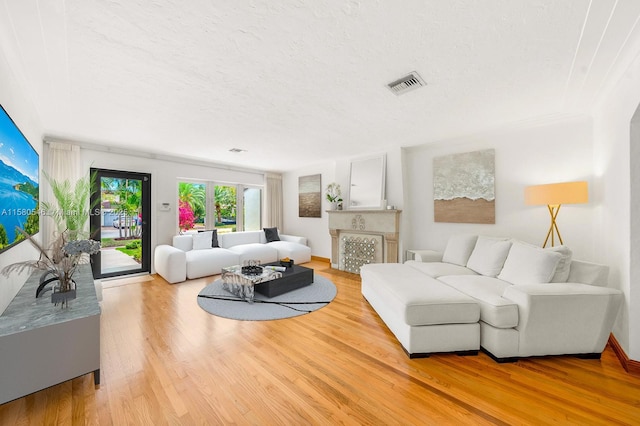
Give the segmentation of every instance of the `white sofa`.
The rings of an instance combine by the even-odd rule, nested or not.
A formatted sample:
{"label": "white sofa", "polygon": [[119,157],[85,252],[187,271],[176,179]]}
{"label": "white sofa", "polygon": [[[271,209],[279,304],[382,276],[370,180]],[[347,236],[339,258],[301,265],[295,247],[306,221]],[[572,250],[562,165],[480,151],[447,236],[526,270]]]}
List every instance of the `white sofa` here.
{"label": "white sofa", "polygon": [[262,263],[274,262],[283,258],[290,258],[297,264],[305,263],[311,261],[311,250],[306,244],[306,238],[297,236],[278,234],[279,241],[267,242],[264,231],[249,231],[228,233],[217,235],[218,247],[212,247],[212,231],[174,235],[172,245],[160,245],[156,247],[154,254],[154,261],[155,271],[171,284],[210,275],[220,274],[223,267],[241,264],[247,260],[258,260]]}
{"label": "white sofa", "polygon": [[475,353],[481,348],[499,362],[512,361],[522,357],[570,354],[599,358],[607,342],[623,299],[621,291],[607,287],[608,266],[571,259],[571,251],[565,246],[544,249],[514,240],[468,235],[451,236],[444,253],[428,250],[416,251],[416,259],[400,264],[369,264],[361,268],[363,295],[398,339],[410,357],[426,356],[431,353],[443,352]]}

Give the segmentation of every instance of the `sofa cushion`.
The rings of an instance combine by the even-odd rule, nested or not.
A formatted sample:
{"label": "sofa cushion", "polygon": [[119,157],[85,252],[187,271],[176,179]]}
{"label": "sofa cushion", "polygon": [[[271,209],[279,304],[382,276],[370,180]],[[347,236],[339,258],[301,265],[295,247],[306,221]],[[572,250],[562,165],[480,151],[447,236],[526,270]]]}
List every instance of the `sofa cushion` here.
{"label": "sofa cushion", "polygon": [[480,307],[480,320],[497,328],[511,328],[517,326],[519,321],[518,308],[517,304],[512,301],[502,297],[505,290],[511,286],[510,284],[497,278],[484,276],[461,276],[452,276],[440,277],[439,280],[476,300]]}
{"label": "sofa cushion", "polygon": [[283,234],[279,234],[280,241],[292,242],[307,246],[307,239],[306,237],[298,236],[287,235]]}
{"label": "sofa cushion", "polygon": [[239,255],[227,249],[219,248],[212,248],[207,250],[193,250],[186,252],[186,276],[190,279],[213,275],[220,274],[223,267],[231,266],[239,264]]}
{"label": "sofa cushion", "polygon": [[241,232],[236,232],[222,233],[219,237],[220,246],[224,248],[228,248],[239,245],[247,244],[260,243],[264,243],[264,231],[243,231]]}
{"label": "sofa cushion", "polygon": [[271,228],[263,228],[267,244],[268,243],[276,241],[280,241],[280,239],[278,235],[278,230],[275,226]]}
{"label": "sofa cushion", "polygon": [[551,282],[567,282],[569,276],[572,257],[572,251],[567,247],[562,245],[545,249],[547,250],[556,252],[560,253],[562,257],[556,268],[554,276],[551,280]]}
{"label": "sofa cushion", "polygon": [[192,234],[188,234],[184,235],[175,235],[172,240],[172,246],[186,252],[193,249],[193,241]]}
{"label": "sofa cushion", "polygon": [[200,232],[196,234],[192,235],[193,243],[193,250],[197,250],[208,249],[212,248],[212,231],[207,231],[203,232]]}
{"label": "sofa cushion", "polygon": [[266,244],[271,247],[273,247],[277,250],[279,259],[288,258],[293,260],[295,264],[299,264],[309,262],[311,259],[311,250],[308,246],[301,244],[293,242],[285,241],[274,241]]}
{"label": "sofa cushion", "polygon": [[259,243],[252,243],[248,244],[237,245],[227,249],[239,255],[239,262],[241,264],[249,260],[256,260],[262,263],[268,263],[278,261],[278,250],[270,245]]}
{"label": "sofa cushion", "polygon": [[442,257],[442,261],[444,262],[462,266],[466,266],[470,256],[473,251],[479,236],[475,235],[459,234],[461,235],[454,235],[450,237]]}
{"label": "sofa cushion", "polygon": [[491,277],[496,277],[501,271],[511,246],[511,241],[503,238],[495,238],[479,236],[475,246],[467,263],[467,267],[480,274]]}
{"label": "sofa cushion", "polygon": [[498,277],[513,284],[524,284],[547,283],[551,281],[555,274],[556,268],[562,257],[560,253],[555,251],[551,251],[514,240],[510,249],[503,268]]}
{"label": "sofa cushion", "polygon": [[374,289],[387,300],[390,306],[394,309],[407,325],[414,326],[446,324],[457,324],[476,323],[479,318],[479,308],[477,303],[470,297],[437,280],[403,264],[380,263],[378,264],[366,264],[361,269],[362,281]]}
{"label": "sofa cushion", "polygon": [[444,275],[477,275],[477,273],[463,266],[449,263],[439,262],[422,262],[413,260],[409,260],[404,263],[419,271],[434,278],[437,278]]}

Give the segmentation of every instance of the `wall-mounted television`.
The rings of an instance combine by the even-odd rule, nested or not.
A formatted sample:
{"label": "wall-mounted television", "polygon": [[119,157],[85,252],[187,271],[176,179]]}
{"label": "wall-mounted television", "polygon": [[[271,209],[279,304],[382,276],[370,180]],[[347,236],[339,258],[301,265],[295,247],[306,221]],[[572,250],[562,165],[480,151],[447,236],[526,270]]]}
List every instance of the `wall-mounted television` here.
{"label": "wall-mounted television", "polygon": [[24,230],[28,235],[35,235],[39,230],[39,155],[10,117],[2,105],[0,105],[0,253],[26,239],[16,228]]}

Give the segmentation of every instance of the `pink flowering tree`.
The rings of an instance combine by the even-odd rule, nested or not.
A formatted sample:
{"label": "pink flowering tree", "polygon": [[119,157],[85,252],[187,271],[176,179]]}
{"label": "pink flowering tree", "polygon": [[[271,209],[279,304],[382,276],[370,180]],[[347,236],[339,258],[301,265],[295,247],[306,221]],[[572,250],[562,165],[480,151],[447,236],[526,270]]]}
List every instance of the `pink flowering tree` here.
{"label": "pink flowering tree", "polygon": [[179,201],[179,226],[180,230],[184,230],[184,231],[194,228],[194,223],[195,217],[193,211],[190,206],[186,201]]}

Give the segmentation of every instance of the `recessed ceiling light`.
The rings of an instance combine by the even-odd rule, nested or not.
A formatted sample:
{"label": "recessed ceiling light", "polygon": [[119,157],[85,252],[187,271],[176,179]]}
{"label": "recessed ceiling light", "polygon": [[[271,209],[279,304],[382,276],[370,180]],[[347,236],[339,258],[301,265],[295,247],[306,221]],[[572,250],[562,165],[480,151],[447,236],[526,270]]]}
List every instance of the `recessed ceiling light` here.
{"label": "recessed ceiling light", "polygon": [[247,150],[238,148],[233,148],[229,149],[229,152],[236,153],[240,153],[247,152]]}
{"label": "recessed ceiling light", "polygon": [[417,72],[414,71],[408,75],[401,78],[387,85],[388,87],[394,94],[399,95],[426,85],[424,81]]}

